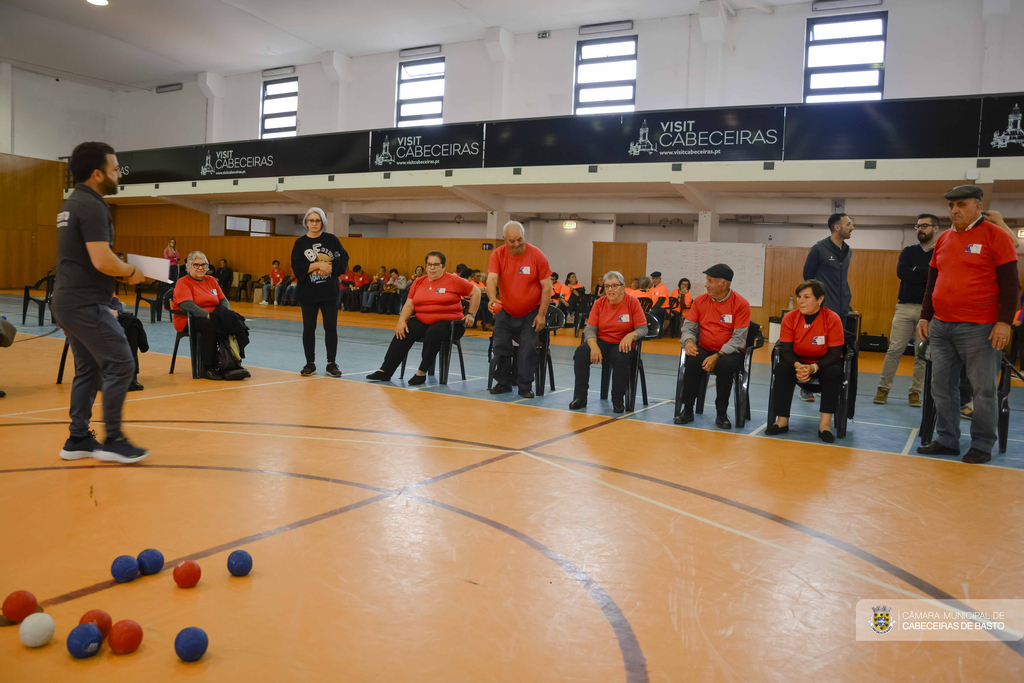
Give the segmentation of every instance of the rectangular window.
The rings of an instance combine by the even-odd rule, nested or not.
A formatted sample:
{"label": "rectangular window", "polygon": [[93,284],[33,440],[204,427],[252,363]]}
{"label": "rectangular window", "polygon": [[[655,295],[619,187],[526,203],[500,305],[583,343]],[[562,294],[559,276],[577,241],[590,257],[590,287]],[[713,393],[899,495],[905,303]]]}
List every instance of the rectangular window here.
{"label": "rectangular window", "polygon": [[808,19],[805,51],[804,102],[876,101],[882,99],[884,87],[884,70],[887,30],[887,11]]}
{"label": "rectangular window", "polygon": [[291,76],[286,78],[264,81],[261,102],[261,120],[260,139],[268,139],[284,137],[295,137],[297,133],[298,76]]}
{"label": "rectangular window", "polygon": [[631,112],[635,110],[637,66],[637,36],[577,41],[573,114],[588,114],[622,112]]}
{"label": "rectangular window", "polygon": [[445,57],[435,57],[427,59],[399,63],[396,105],[396,126],[403,127],[426,125],[434,125],[443,123],[443,101],[445,86]]}
{"label": "rectangular window", "polygon": [[251,236],[258,237],[274,235],[276,219],[270,218],[239,216],[235,216],[227,215],[225,223],[225,236]]}

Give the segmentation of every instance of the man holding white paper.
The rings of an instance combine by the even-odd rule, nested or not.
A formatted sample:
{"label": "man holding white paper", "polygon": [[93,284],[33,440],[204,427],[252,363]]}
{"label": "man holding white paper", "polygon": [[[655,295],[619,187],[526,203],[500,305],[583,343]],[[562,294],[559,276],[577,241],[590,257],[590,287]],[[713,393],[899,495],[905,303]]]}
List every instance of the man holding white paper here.
{"label": "man holding white paper", "polygon": [[[101,460],[128,463],[140,462],[149,452],[135,446],[121,433],[121,413],[126,393],[134,377],[134,360],[123,328],[108,311],[117,278],[129,285],[141,282],[146,278],[137,267],[121,261],[112,250],[114,231],[109,208],[102,196],[117,193],[120,175],[114,150],[104,143],[86,142],[76,147],[68,164],[77,185],[57,216],[58,244],[55,286],[51,305],[54,321],[64,329],[74,356],[75,374],[70,397],[70,435],[59,455],[66,460],[94,457]],[[103,394],[103,407],[106,435],[102,446],[89,429],[93,403],[100,388]]]}

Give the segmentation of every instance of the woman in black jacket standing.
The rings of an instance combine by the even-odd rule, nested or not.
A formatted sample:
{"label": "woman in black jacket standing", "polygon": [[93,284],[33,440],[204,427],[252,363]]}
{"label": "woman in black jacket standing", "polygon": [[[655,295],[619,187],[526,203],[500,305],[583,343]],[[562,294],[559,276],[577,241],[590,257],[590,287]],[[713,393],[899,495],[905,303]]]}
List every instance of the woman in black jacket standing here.
{"label": "woman in black jacket standing", "polygon": [[337,378],[341,373],[336,362],[337,340],[337,323],[339,288],[338,279],[348,268],[348,255],[337,238],[333,234],[326,232],[326,216],[322,209],[313,206],[303,218],[308,232],[297,239],[293,247],[291,258],[292,269],[297,283],[297,297],[301,307],[303,322],[303,342],[306,364],[300,372],[304,377],[315,373],[315,330],[318,312],[322,317],[327,357],[326,374]]}

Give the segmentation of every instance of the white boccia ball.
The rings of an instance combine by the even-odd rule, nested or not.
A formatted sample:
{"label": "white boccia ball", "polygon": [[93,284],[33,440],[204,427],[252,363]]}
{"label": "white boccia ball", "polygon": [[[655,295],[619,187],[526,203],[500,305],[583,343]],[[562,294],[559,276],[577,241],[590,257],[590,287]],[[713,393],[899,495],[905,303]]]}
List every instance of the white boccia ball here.
{"label": "white boccia ball", "polygon": [[53,638],[55,631],[55,624],[54,619],[49,615],[41,612],[32,614],[22,621],[19,630],[20,637],[23,643],[29,647],[40,647],[47,644]]}

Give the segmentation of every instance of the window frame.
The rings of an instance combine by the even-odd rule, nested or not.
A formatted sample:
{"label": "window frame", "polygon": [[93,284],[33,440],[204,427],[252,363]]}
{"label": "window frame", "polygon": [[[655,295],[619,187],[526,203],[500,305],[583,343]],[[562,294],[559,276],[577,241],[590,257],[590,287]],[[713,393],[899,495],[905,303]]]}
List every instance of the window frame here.
{"label": "window frame", "polygon": [[[639,68],[639,57],[638,34],[633,35],[577,41],[575,63],[573,75],[574,85],[572,114],[585,116],[596,115],[591,113],[577,114],[579,107],[630,106],[636,107],[637,79],[599,82],[580,84],[579,79],[579,71],[581,66],[594,64],[635,61]],[[580,90],[587,89],[632,86],[632,98],[581,103],[580,98]],[[619,43],[632,41],[634,45],[634,50],[632,55],[583,59],[583,48],[600,44]]]}
{"label": "window frame", "polygon": [[[888,10],[881,11],[808,18],[805,33],[803,100],[804,104],[817,104],[806,100],[810,96],[822,96],[846,94],[859,94],[880,93],[880,99],[884,99],[885,61],[888,55],[887,29],[888,25]],[[810,47],[869,42],[876,42],[880,40],[883,44],[883,61],[879,63],[871,63],[852,65],[809,67]],[[879,19],[883,22],[881,35],[861,36],[812,41],[814,27],[819,25],[869,20]],[[811,89],[811,77],[818,74],[847,73],[873,70],[879,72],[879,81],[877,85],[869,86],[854,86]]]}
{"label": "window frame", "polygon": [[[276,218],[263,216],[240,215],[233,214],[229,215],[225,215],[225,227],[224,236],[241,237],[253,237],[251,236],[261,237],[276,236]],[[227,228],[228,218],[244,219],[248,221],[248,230],[245,231]],[[259,220],[270,221],[270,233],[256,232],[252,231],[251,224],[253,219]]]}
{"label": "window frame", "polygon": [[[395,116],[395,127],[402,127],[402,122],[417,121],[431,119],[441,119],[440,124],[423,124],[426,125],[440,125],[444,123],[444,95],[416,98],[400,99],[401,86],[406,83],[416,83],[440,80],[444,82],[447,75],[447,68],[444,55],[420,59],[416,59],[398,62],[397,73]],[[410,65],[431,64],[438,63],[445,64],[444,73],[438,76],[432,76],[417,78],[409,78],[403,79],[402,74],[403,67]],[[420,104],[440,101],[441,105],[441,111],[436,113],[409,115],[403,116],[400,111],[403,104]]]}
{"label": "window frame", "polygon": [[[298,103],[298,84],[299,78],[296,74],[288,77],[266,80],[262,84],[260,106],[260,130],[259,139],[263,140],[265,135],[286,132],[292,132],[293,136],[278,136],[282,137],[292,137],[297,136],[298,119],[297,115]],[[267,115],[264,110],[267,100],[282,99],[296,97],[296,108],[294,112],[279,112]],[[268,119],[282,118],[288,116],[295,116],[297,125],[289,127],[281,127],[268,129],[266,125]],[[284,93],[272,95],[268,94],[268,86],[289,82],[296,82],[296,89],[294,93]]]}

